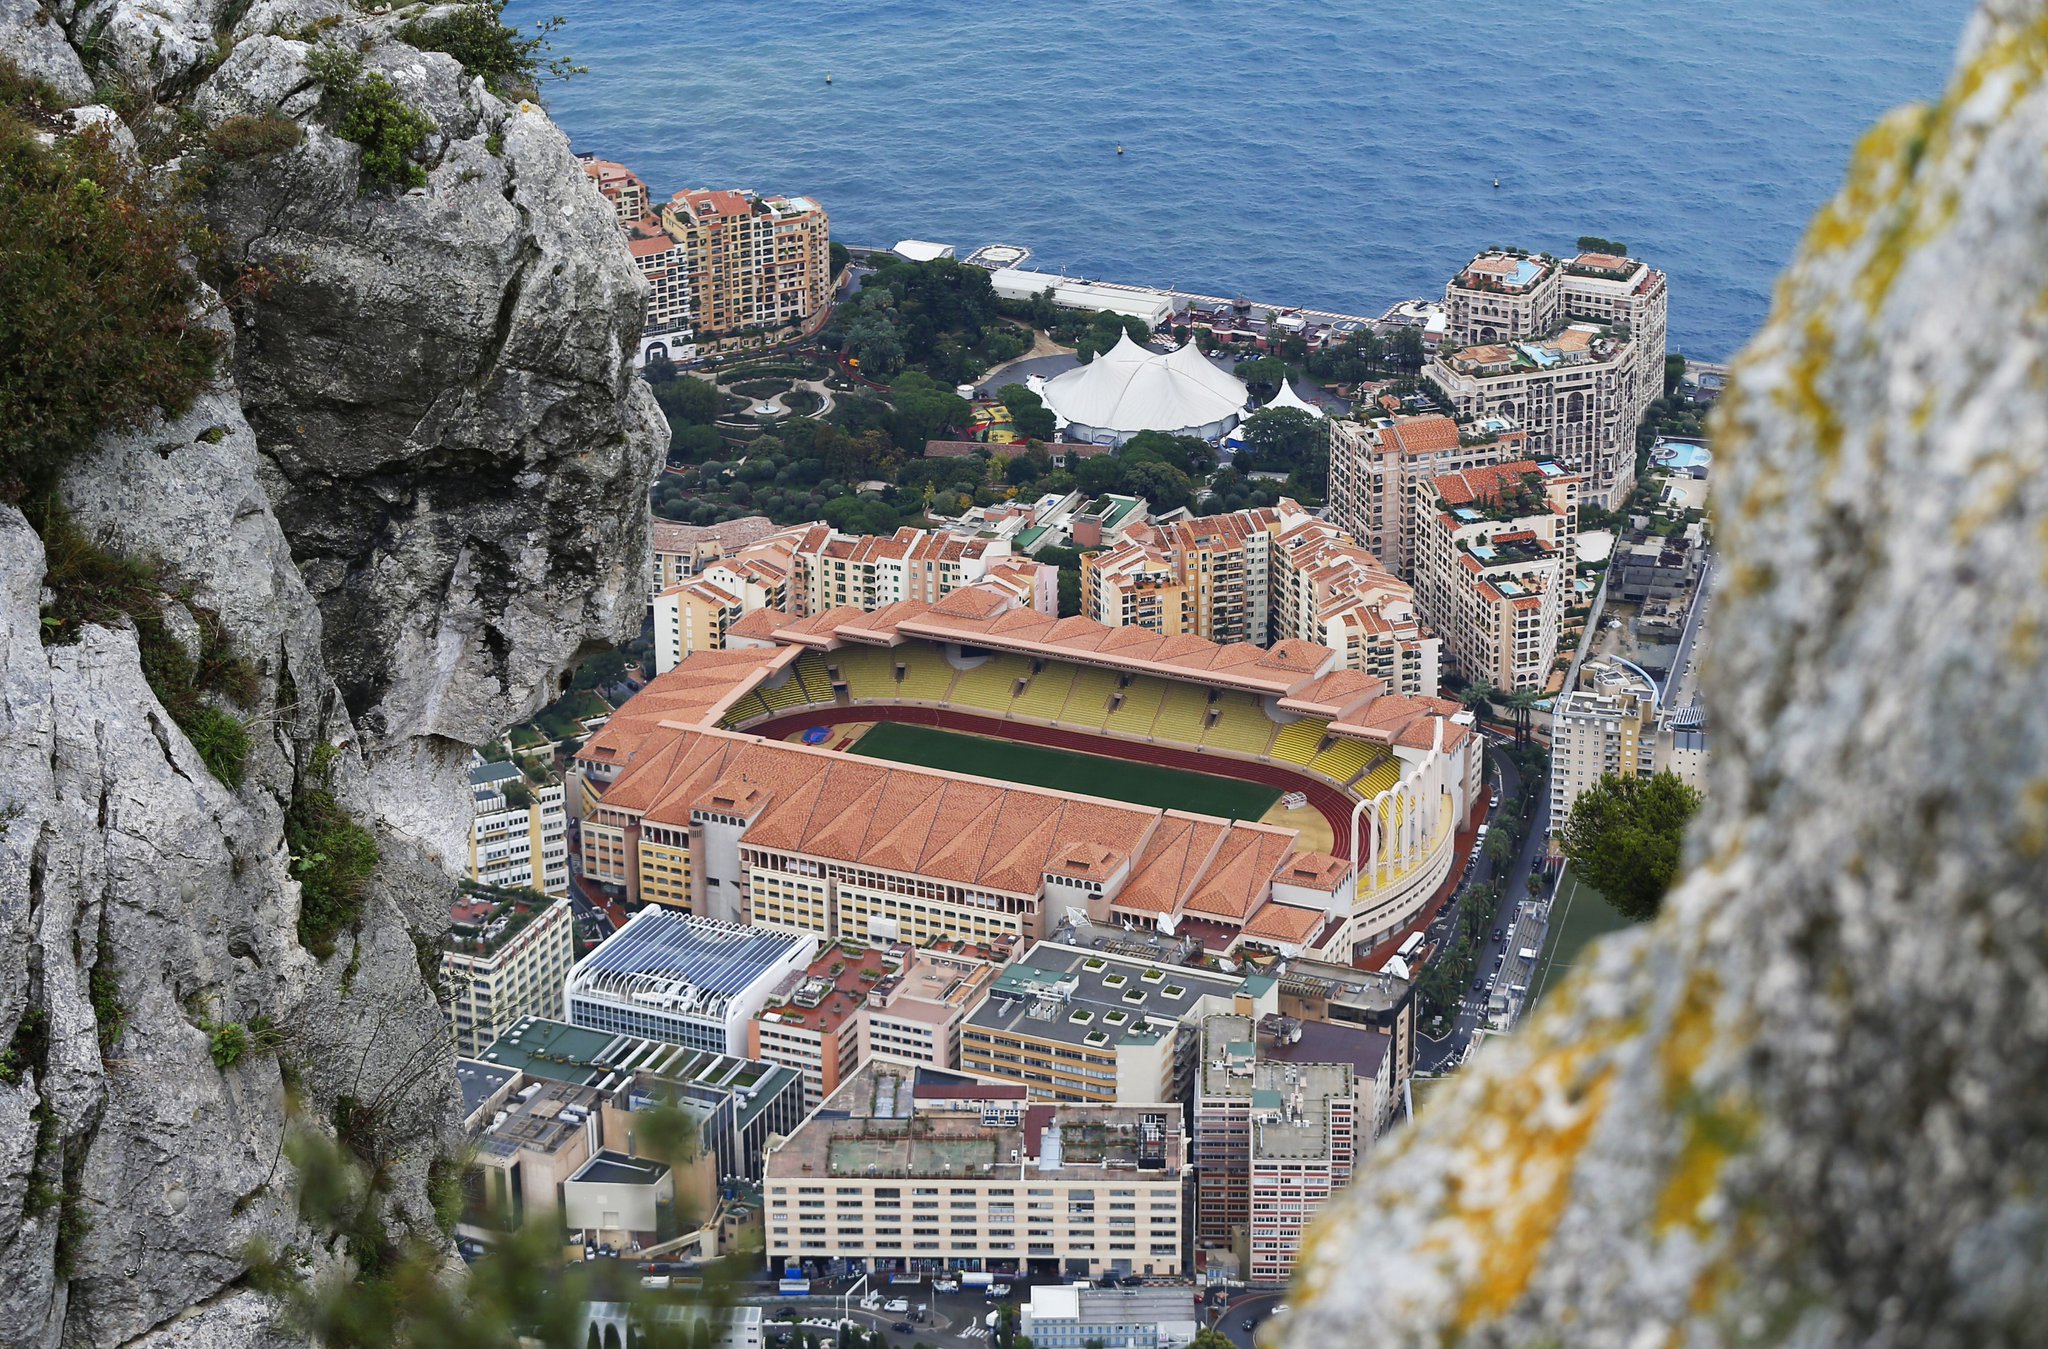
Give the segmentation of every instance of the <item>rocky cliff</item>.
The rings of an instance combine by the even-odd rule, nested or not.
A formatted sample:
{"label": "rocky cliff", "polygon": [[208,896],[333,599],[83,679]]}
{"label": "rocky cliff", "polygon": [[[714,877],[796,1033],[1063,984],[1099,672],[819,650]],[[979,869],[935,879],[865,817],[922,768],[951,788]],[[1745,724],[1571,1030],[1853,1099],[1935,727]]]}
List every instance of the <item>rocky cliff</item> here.
{"label": "rocky cliff", "polygon": [[1466,1077],[1385,1150],[1314,1235],[1285,1344],[1300,1349],[1336,1344],[1626,1347],[1769,1345],[1980,1346],[2040,1344],[2048,1313],[2048,756],[2048,173],[2048,4],[1994,0],[1970,23],[1951,85],[1938,106],[1900,110],[1867,134],[1840,195],[1814,221],[1717,424],[1717,517],[1725,560],[1706,686],[1717,735],[1709,807],[1690,844],[1690,871],[1652,929],[1608,941],[1517,1036],[1489,1044]]}
{"label": "rocky cliff", "polygon": [[[182,415],[106,436],[67,468],[60,493],[79,529],[110,551],[153,561],[171,590],[164,627],[191,644],[211,618],[258,674],[246,778],[232,790],[212,773],[145,680],[134,625],[87,626],[73,643],[43,644],[44,544],[13,507],[0,506],[0,1048],[0,1311],[0,1345],[261,1343],[268,1311],[238,1283],[252,1237],[315,1266],[331,1254],[296,1219],[291,1164],[280,1153],[289,1100],[302,1119],[348,1122],[385,1164],[384,1220],[394,1231],[432,1231],[425,1177],[448,1137],[455,1096],[440,1012],[423,972],[466,841],[461,756],[544,701],[579,654],[637,631],[645,549],[645,493],[664,437],[658,411],[628,364],[643,294],[612,217],[541,110],[495,96],[452,57],[400,41],[402,17],[321,0],[0,0],[0,54],[79,102],[116,101],[129,124],[170,126],[195,143],[231,117],[298,124],[289,149],[207,165],[200,205],[219,244],[208,278],[263,275],[211,314],[231,351],[215,383]],[[300,887],[285,839],[285,813],[316,777],[380,845],[364,914],[324,960],[299,943]],[[351,51],[434,124],[417,154],[426,182],[412,190],[360,192],[363,148],[336,133],[308,64],[316,45]],[[214,1028],[263,1025],[262,1041],[225,1069],[215,1066]]]}

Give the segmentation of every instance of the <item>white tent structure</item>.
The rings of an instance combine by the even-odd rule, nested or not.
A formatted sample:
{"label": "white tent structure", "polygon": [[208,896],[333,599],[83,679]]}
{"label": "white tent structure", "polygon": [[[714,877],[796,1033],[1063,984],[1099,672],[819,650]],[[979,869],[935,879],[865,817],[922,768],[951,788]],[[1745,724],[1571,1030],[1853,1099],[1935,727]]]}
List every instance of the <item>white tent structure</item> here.
{"label": "white tent structure", "polygon": [[1320,418],[1327,416],[1326,410],[1303,399],[1293,391],[1290,383],[1283,378],[1278,392],[1260,410],[1294,409],[1308,413],[1315,417]]}
{"label": "white tent structure", "polygon": [[1153,353],[1136,344],[1125,333],[1114,347],[1089,364],[1047,380],[1041,393],[1046,404],[1066,426],[1068,439],[1119,446],[1142,430],[1153,430],[1214,440],[1228,433],[1244,415],[1247,398],[1246,384],[1208,362],[1192,342],[1169,353]]}

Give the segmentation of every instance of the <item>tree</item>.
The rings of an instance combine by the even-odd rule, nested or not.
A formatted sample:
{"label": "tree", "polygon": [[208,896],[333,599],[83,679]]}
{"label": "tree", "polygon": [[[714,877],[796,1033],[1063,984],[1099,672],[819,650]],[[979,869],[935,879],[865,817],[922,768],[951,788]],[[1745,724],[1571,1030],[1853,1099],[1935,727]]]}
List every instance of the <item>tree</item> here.
{"label": "tree", "polygon": [[1296,408],[1265,408],[1256,412],[1241,425],[1240,432],[1257,470],[1273,472],[1292,473],[1305,465],[1315,442],[1319,419],[1312,414]]}
{"label": "tree", "polygon": [[1236,375],[1256,393],[1268,397],[1277,392],[1288,372],[1284,362],[1273,356],[1259,356],[1243,362],[1236,367]]}
{"label": "tree", "polygon": [[1700,794],[1667,771],[1648,778],[1607,774],[1579,795],[1560,833],[1561,848],[1580,876],[1631,922],[1653,918],[1679,869],[1685,828],[1701,804]]}
{"label": "tree", "polygon": [[1425,352],[1422,335],[1419,329],[1405,326],[1396,330],[1387,347],[1387,360],[1394,368],[1411,373],[1419,371],[1423,363]]}
{"label": "tree", "polygon": [[1190,1343],[1189,1349],[1236,1349],[1234,1343],[1221,1331],[1213,1327],[1204,1326],[1198,1329],[1194,1338]]}
{"label": "tree", "polygon": [[1626,257],[1628,253],[1627,245],[1623,242],[1611,240],[1598,236],[1588,235],[1577,238],[1577,246],[1581,252],[1607,253],[1620,257]]}
{"label": "tree", "polygon": [[1156,514],[1190,506],[1193,502],[1193,484],[1187,474],[1167,464],[1147,461],[1131,465],[1123,475],[1125,488],[1128,493],[1145,499]]}
{"label": "tree", "polygon": [[1010,414],[1013,427],[1020,436],[1030,440],[1050,441],[1056,431],[1056,418],[1050,409],[1045,406],[1040,396],[1021,384],[1012,383],[1001,386],[996,396]]}

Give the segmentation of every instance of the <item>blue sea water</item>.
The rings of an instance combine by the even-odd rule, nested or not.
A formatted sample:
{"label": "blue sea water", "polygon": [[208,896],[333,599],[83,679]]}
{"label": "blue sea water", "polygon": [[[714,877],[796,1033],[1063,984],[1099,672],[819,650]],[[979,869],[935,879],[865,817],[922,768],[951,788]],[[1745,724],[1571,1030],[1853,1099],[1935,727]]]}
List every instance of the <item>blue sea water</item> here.
{"label": "blue sea water", "polygon": [[556,48],[590,70],[546,95],[577,148],[632,165],[660,196],[690,186],[734,186],[817,197],[843,242],[886,245],[906,236],[957,244],[1025,243],[1045,270],[1350,312],[1376,313],[1393,300],[1431,294],[1478,248],[1494,243],[1566,250],[1581,233],[1616,238],[1671,274],[1671,345],[1701,358],[1731,356],[1764,317],[1770,288],[1815,207],[1836,189],[1854,139],[1888,106],[1938,95],[1971,0],[1380,0],[1101,0],[972,5],[946,0],[731,0],[718,4],[620,0],[514,0],[507,16],[523,24],[556,12],[569,20]]}

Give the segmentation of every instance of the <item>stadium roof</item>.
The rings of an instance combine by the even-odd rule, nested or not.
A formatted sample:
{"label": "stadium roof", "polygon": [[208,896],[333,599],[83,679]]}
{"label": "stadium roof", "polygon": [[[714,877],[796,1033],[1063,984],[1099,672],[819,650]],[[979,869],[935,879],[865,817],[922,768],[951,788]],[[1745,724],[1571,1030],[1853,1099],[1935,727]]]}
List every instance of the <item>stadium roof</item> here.
{"label": "stadium roof", "polygon": [[1126,434],[1146,430],[1176,432],[1215,425],[1243,412],[1249,394],[1243,382],[1212,365],[1191,343],[1169,353],[1150,353],[1122,334],[1117,345],[1087,365],[1047,380],[1041,397],[1054,412],[1071,424]]}

